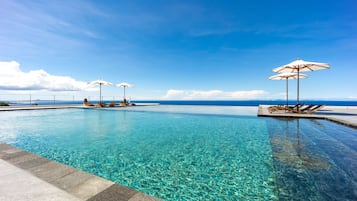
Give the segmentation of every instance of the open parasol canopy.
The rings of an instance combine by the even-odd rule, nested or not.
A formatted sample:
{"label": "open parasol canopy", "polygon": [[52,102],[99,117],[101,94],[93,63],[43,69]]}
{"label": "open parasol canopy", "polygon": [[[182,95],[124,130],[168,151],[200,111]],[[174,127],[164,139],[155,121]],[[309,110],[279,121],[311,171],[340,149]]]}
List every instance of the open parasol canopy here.
{"label": "open parasol canopy", "polygon": [[124,94],[123,99],[126,100],[125,95],[125,88],[129,88],[134,86],[133,85],[125,82],[123,82],[116,85],[118,87],[123,87],[124,89]]}
{"label": "open parasol canopy", "polygon": [[100,103],[102,103],[102,99],[101,90],[102,85],[106,85],[110,86],[114,84],[111,83],[103,80],[93,80],[95,81],[88,82],[88,84],[95,85],[99,85],[100,87]]}
{"label": "open parasol canopy", "polygon": [[300,72],[314,71],[318,70],[327,69],[331,66],[330,65],[326,63],[322,63],[316,62],[305,61],[301,59],[298,59],[290,63],[273,69],[273,72],[282,73],[296,73],[298,74],[297,81],[297,104],[299,104],[299,82],[300,78],[299,76]]}
{"label": "open parasol canopy", "polygon": [[318,70],[327,69],[331,66],[330,65],[326,63],[322,63],[316,62],[305,61],[301,59],[298,59],[290,63],[273,69],[273,72],[282,73],[294,73],[310,71],[314,71]]}
{"label": "open parasol canopy", "polygon": [[299,74],[299,75],[296,73],[282,73],[269,77],[270,80],[286,80],[286,106],[288,106],[288,80],[291,79],[297,79],[299,76],[299,80],[301,78],[305,78],[309,76],[305,74]]}

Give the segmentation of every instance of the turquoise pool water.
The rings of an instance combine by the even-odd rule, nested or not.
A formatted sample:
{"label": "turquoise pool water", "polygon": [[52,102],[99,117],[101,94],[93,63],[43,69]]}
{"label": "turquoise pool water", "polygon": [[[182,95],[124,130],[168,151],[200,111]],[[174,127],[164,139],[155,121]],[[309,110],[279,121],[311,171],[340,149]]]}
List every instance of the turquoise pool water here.
{"label": "turquoise pool water", "polygon": [[245,107],[181,106],[157,106],[153,107],[139,107],[128,109],[72,109],[1,112],[0,140],[26,150],[97,175],[165,200],[307,200],[355,200],[357,157],[357,134],[356,130],[323,120],[257,118],[255,109]]}

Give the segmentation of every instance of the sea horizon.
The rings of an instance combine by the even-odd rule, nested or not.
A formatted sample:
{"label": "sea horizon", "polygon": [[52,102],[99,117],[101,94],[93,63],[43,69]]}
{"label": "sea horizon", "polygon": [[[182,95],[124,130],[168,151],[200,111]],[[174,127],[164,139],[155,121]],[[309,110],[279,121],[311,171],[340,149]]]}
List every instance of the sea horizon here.
{"label": "sea horizon", "polygon": [[[132,103],[144,104],[145,103],[157,103],[161,105],[197,105],[197,106],[201,105],[208,106],[248,106],[271,105],[285,105],[287,100],[277,100],[131,100]],[[0,100],[0,102],[8,102],[11,106],[34,105],[52,105],[75,104],[80,104],[84,101],[76,100],[32,100],[31,102],[27,100],[12,100],[14,101],[8,100]],[[311,100],[305,99],[307,100],[300,100],[300,104],[311,104],[331,106],[357,106],[357,100]],[[288,105],[295,105],[297,101],[289,100]],[[103,100],[104,103],[108,103],[114,100]],[[100,100],[90,100],[94,103],[98,102]],[[115,102],[120,102],[120,100],[115,100]]]}

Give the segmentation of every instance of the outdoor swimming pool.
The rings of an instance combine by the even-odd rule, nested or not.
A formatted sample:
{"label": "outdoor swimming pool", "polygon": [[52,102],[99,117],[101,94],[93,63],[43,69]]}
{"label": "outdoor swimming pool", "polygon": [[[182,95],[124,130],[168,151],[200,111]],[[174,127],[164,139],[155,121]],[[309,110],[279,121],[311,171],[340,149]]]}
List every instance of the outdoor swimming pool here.
{"label": "outdoor swimming pool", "polygon": [[256,107],[176,106],[154,106],[152,107],[141,107],[105,109],[69,109],[1,112],[0,140],[20,148],[100,176],[115,182],[138,190],[165,200],[356,200],[357,138],[357,130],[323,120],[268,118],[256,117]]}

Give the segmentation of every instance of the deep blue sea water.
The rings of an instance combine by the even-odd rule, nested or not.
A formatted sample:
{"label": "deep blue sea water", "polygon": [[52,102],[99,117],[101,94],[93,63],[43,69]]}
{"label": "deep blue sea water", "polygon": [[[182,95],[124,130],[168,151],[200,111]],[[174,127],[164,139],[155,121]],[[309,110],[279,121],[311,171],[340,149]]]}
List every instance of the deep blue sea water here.
{"label": "deep blue sea water", "polygon": [[[227,106],[248,106],[269,105],[282,105],[286,104],[286,100],[231,100],[233,101],[227,100],[162,100],[158,101],[134,101],[132,102],[142,103],[146,103],[155,102],[159,103],[163,105],[206,105]],[[336,101],[316,100],[302,100],[301,103],[306,104],[319,104],[333,106],[357,106],[357,101]],[[293,101],[289,101],[289,105],[293,105],[297,102]]]}
{"label": "deep blue sea water", "polygon": [[[226,106],[247,106],[270,105],[285,105],[287,101],[283,100],[134,100],[131,102],[138,103],[158,103],[162,105],[205,105]],[[300,103],[307,104],[320,104],[330,106],[357,106],[357,101],[352,101],[330,100],[301,100]],[[61,104],[81,104],[83,101],[67,101],[55,100],[57,101],[49,100],[33,100],[30,104],[46,105]],[[10,104],[15,106],[18,105],[29,105],[30,103],[27,101],[10,101]],[[289,105],[295,105],[297,101],[289,101]],[[111,100],[106,100],[103,102],[107,103],[111,102]],[[93,101],[91,102],[95,103],[98,101]]]}

